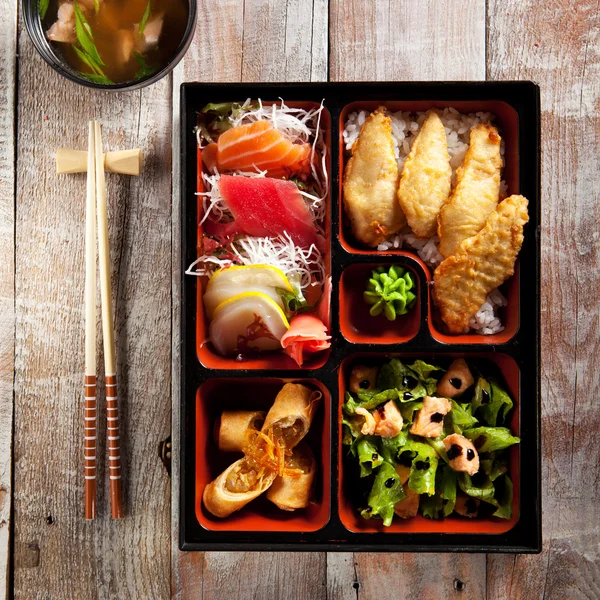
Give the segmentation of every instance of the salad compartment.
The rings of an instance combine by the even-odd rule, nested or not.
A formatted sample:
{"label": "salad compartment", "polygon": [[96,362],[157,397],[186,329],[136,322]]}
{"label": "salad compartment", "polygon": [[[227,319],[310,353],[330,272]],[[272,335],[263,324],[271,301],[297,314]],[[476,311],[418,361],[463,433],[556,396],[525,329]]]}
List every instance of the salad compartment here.
{"label": "salad compartment", "polygon": [[[354,459],[348,456],[348,448],[342,444],[342,428],[338,432],[338,470],[339,476],[338,499],[340,520],[348,530],[354,533],[393,533],[404,534],[409,533],[472,534],[500,534],[510,531],[519,520],[519,507],[520,503],[519,482],[520,449],[518,444],[510,447],[509,456],[508,473],[513,483],[512,514],[510,519],[476,517],[470,518],[453,515],[440,519],[426,518],[420,514],[408,519],[395,518],[389,527],[384,527],[382,520],[362,518],[357,509],[364,500],[359,493],[359,478]],[[494,353],[459,354],[451,353],[441,355],[361,353],[349,356],[343,361],[339,374],[338,422],[342,421],[343,413],[342,408],[352,368],[358,364],[380,366],[391,358],[397,358],[407,365],[417,359],[446,368],[453,359],[464,358],[470,366],[474,366],[487,376],[492,375],[499,380],[515,402],[507,425],[514,436],[519,436],[521,375],[516,361],[506,354]]]}
{"label": "salad compartment", "polygon": [[[540,89],[532,82],[390,82],[386,83],[186,84],[181,85],[181,279],[179,447],[175,444],[180,472],[179,541],[182,551],[363,551],[540,553],[541,549],[540,314]],[[247,99],[261,99],[265,106],[283,100],[288,107],[314,108],[323,104],[322,120],[327,148],[328,192],[323,226],[325,274],[331,278],[330,324],[325,321],[331,347],[308,356],[302,366],[282,351],[221,357],[210,342],[203,292],[209,278],[186,274],[203,253],[203,217],[204,165],[194,129],[198,124],[199,114],[208,103],[242,103]],[[527,197],[529,221],[524,227],[524,239],[513,273],[498,289],[507,302],[493,307],[504,329],[487,335],[473,331],[450,335],[433,300],[434,263],[415,249],[389,239],[385,250],[363,246],[354,238],[344,208],[344,172],[349,156],[347,126],[351,114],[383,106],[391,112],[454,108],[461,113],[492,112],[504,143],[503,193]],[[388,527],[381,518],[363,518],[358,508],[364,508],[365,492],[361,490],[342,422],[350,372],[355,364],[380,365],[394,358],[411,362],[419,359],[445,369],[456,359],[462,358],[483,376],[495,376],[515,403],[506,424],[521,441],[506,449],[507,468],[513,487],[510,518],[493,517],[488,505],[473,519],[450,513],[443,519],[421,516],[408,519],[394,518]],[[214,430],[222,411],[267,410],[286,383],[302,384],[323,394],[306,438],[317,465],[312,501],[306,507],[285,513],[269,500],[266,492],[227,517],[214,517],[202,501],[205,488],[244,454],[219,451]],[[413,280],[414,305],[404,313],[403,300],[377,289],[369,280],[386,283],[383,273],[395,280],[409,272]],[[377,310],[378,295],[393,306],[385,317],[385,303]]]}

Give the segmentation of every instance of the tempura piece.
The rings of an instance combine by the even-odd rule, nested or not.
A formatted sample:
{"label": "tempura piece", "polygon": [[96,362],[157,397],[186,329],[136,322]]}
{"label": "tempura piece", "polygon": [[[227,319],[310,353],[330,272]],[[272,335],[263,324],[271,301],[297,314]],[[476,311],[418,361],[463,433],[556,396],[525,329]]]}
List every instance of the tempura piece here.
{"label": "tempura piece", "polygon": [[267,498],[282,510],[291,511],[307,507],[309,503],[312,487],[316,472],[316,461],[313,453],[309,446],[302,442],[294,449],[292,456],[285,460],[285,468],[291,472],[276,478],[267,493]]}
{"label": "tempura piece", "polygon": [[490,214],[495,210],[499,201],[502,160],[500,153],[500,145],[501,139],[496,128],[490,124],[480,124],[471,131],[469,148],[456,174],[456,184],[450,197],[438,215],[438,234],[440,238],[439,251],[445,259],[456,253],[461,242],[475,235],[481,230]]}
{"label": "tempura piece", "polygon": [[231,465],[213,481],[206,486],[203,493],[203,501],[206,508],[213,515],[223,518],[242,508],[251,501],[260,495],[271,486],[277,474],[275,471],[259,467],[250,460],[244,457]]}
{"label": "tempura piece", "polygon": [[522,196],[514,195],[502,201],[488,219],[483,229],[476,235],[462,242],[456,254],[444,260],[435,270],[434,279],[433,297],[450,332],[456,334],[464,333],[470,318],[485,301],[488,294],[499,286],[514,273],[514,265],[523,241],[523,228],[529,219],[527,210],[528,200]]}
{"label": "tempura piece", "polygon": [[46,34],[49,40],[56,42],[67,43],[71,44],[76,42],[76,38],[74,5],[70,2],[64,2],[58,7],[57,20],[48,30]]}
{"label": "tempura piece", "polygon": [[391,125],[391,119],[387,116],[385,108],[380,107],[367,118],[353,147],[352,153],[345,170],[343,192],[345,210],[350,220],[353,233],[358,241],[375,248],[388,237],[402,229],[406,221],[396,197],[399,176],[397,163],[394,153]]}
{"label": "tempura piece", "polygon": [[417,237],[427,238],[437,234],[437,217],[443,204],[447,201],[450,193],[452,172],[444,126],[438,114],[430,110],[413,144],[404,165],[398,191],[398,199],[411,229]]}

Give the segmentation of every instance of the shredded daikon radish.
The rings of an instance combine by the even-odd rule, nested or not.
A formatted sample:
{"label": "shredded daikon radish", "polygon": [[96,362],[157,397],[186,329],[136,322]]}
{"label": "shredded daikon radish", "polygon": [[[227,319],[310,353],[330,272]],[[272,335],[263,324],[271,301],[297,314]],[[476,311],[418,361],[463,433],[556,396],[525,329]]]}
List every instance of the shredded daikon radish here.
{"label": "shredded daikon radish", "polygon": [[237,260],[226,258],[222,259],[212,255],[204,255],[195,260],[186,271],[187,275],[206,276],[210,277],[216,270],[237,264],[247,265],[260,264],[270,265],[279,268],[286,275],[298,295],[310,286],[323,285],[325,278],[325,270],[323,258],[319,250],[313,244],[306,250],[295,245],[288,234],[284,234],[277,237],[244,237],[231,243],[228,249],[236,256]]}

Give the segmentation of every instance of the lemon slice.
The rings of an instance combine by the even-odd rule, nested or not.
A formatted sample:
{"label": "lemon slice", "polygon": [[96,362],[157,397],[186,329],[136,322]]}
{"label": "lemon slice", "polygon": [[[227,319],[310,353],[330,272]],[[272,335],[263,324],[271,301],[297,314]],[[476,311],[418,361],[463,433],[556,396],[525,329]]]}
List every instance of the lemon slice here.
{"label": "lemon slice", "polygon": [[249,350],[268,351],[281,349],[280,339],[290,326],[281,307],[269,296],[261,292],[244,292],[222,302],[216,307],[209,328],[209,337],[218,353],[225,356],[235,353],[243,353]]}
{"label": "lemon slice", "polygon": [[283,309],[284,307],[283,301],[276,288],[280,288],[293,293],[293,288],[284,273],[278,268],[268,265],[249,265],[245,266],[233,266],[221,269],[214,274],[207,284],[203,297],[208,318],[212,319],[216,307],[226,300],[239,294],[247,292],[259,292],[267,295]]}

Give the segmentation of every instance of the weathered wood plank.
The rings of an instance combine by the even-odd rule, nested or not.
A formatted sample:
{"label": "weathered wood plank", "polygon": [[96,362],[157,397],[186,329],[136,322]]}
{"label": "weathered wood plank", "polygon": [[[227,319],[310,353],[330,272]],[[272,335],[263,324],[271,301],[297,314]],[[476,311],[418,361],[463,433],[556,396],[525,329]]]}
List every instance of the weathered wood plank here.
{"label": "weathered wood plank", "polygon": [[590,433],[600,427],[600,410],[597,400],[599,374],[595,362],[599,341],[598,222],[600,218],[600,194],[595,179],[600,167],[600,118],[597,113],[600,102],[600,17],[598,1],[571,3],[559,0],[542,3],[514,1],[488,3],[488,74],[493,79],[531,79],[540,83],[542,103],[542,325],[542,391],[544,551],[540,557],[519,558],[493,557],[488,564],[488,591],[501,589],[503,598],[529,597],[528,592],[551,598],[597,597],[599,520],[594,514],[600,487],[600,450],[596,444],[590,444]]}
{"label": "weathered wood plank", "polygon": [[[269,0],[228,0],[219,4],[218,14],[207,0],[199,1],[199,15],[195,39],[183,62],[174,70],[173,103],[174,124],[173,155],[173,172],[177,175],[179,167],[178,110],[180,84],[185,81],[278,81],[325,80],[327,76],[327,31],[328,13],[326,0],[290,0],[286,3]],[[179,499],[179,466],[178,461],[179,435],[179,304],[180,292],[179,269],[179,194],[178,179],[176,175],[173,180],[173,280],[172,284],[173,304],[173,424],[172,545],[172,565],[171,594],[175,598],[258,597],[322,598],[325,594],[325,554],[182,553],[178,549],[178,531],[177,510]],[[210,46],[205,43],[209,35],[211,40]]]}
{"label": "weathered wood plank", "polygon": [[374,0],[370,2],[332,0],[330,14],[331,21],[330,30],[331,47],[330,60],[330,76],[333,81],[399,80],[485,80],[485,0],[463,0],[458,3],[440,3],[435,0],[392,2],[385,0]]}
{"label": "weathered wood plank", "polygon": [[3,16],[3,24],[0,28],[0,254],[3,258],[0,262],[0,600],[9,596],[9,580],[12,485],[12,436],[15,326],[14,321],[14,205],[15,115],[16,37],[17,5],[9,0],[0,0],[0,12]]}
{"label": "weathered wood plank", "polygon": [[[168,435],[170,424],[170,267],[170,190],[171,84],[169,78],[142,92],[123,94],[94,93],[62,79],[38,58],[24,30],[19,39],[20,56],[16,242],[16,356],[15,401],[14,598],[29,598],[43,594],[45,598],[165,598],[169,593],[170,520],[168,479],[157,454],[157,443]],[[94,522],[83,521],[83,411],[81,406],[83,374],[83,263],[85,176],[56,176],[53,151],[61,145],[85,149],[87,120],[98,117],[104,124],[104,143],[107,148],[141,147],[146,158],[142,179],[107,175],[117,356],[119,370],[126,518],[118,522],[110,519],[105,456],[105,424],[99,431],[100,482],[98,498],[99,518]],[[102,356],[98,355],[98,370],[103,373]],[[103,409],[99,421],[105,423]]]}
{"label": "weathered wood plank", "polygon": [[[379,0],[370,2],[331,0],[331,35],[330,74],[332,80],[467,80],[485,79],[485,1],[471,0],[460,3],[460,10],[444,10],[448,5],[433,1],[390,3]],[[328,591],[330,597],[340,599],[382,597],[391,598],[446,597],[455,595],[454,581],[459,588],[464,583],[468,598],[483,598],[485,594],[485,555],[458,556],[406,554],[361,554],[329,553],[328,558]]]}

